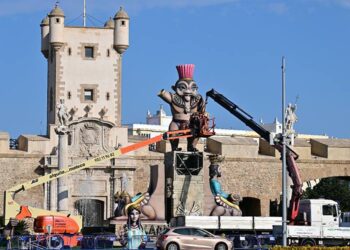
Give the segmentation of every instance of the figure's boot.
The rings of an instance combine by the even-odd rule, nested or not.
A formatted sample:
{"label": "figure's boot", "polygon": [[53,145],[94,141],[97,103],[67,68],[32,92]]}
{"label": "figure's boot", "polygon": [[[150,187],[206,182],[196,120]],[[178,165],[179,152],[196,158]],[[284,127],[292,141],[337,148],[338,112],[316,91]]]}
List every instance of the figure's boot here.
{"label": "figure's boot", "polygon": [[176,140],[171,140],[170,142],[172,150],[173,151],[180,151],[183,149],[179,148],[178,149],[179,139],[174,139]]}
{"label": "figure's boot", "polygon": [[187,151],[193,152],[197,152],[198,150],[197,151],[196,146],[198,142],[199,138],[188,138],[187,141]]}

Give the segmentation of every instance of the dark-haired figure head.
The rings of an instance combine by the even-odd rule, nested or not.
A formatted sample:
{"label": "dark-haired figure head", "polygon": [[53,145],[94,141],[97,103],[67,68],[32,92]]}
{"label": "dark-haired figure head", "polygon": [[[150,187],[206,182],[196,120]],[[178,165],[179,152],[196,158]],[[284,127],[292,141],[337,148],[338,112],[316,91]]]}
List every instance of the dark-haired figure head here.
{"label": "dark-haired figure head", "polygon": [[126,227],[127,243],[127,248],[130,249],[143,249],[145,246],[146,238],[147,238],[140,221],[141,209],[140,205],[132,205],[127,208],[127,214],[128,218]]}
{"label": "dark-haired figure head", "polygon": [[221,167],[217,164],[210,164],[209,169],[209,173],[210,179],[213,179],[215,177],[221,177]]}
{"label": "dark-haired figure head", "polygon": [[140,206],[130,206],[127,211],[128,220],[127,222],[128,228],[133,227],[138,227],[142,228],[140,220],[141,208]]}

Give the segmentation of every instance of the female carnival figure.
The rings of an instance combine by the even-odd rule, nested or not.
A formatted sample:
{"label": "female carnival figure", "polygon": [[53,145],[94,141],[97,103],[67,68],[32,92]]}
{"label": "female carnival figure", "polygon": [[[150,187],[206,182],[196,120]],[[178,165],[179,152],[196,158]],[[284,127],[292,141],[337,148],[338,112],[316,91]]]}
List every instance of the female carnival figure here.
{"label": "female carnival figure", "polygon": [[[127,218],[127,223],[124,227],[123,234],[125,241],[125,243],[127,243],[127,249],[144,249],[146,244],[146,235],[141,224],[140,218],[141,210],[140,206],[139,205],[135,205],[133,206],[129,206],[127,210],[128,220]],[[127,242],[126,241],[127,238]]]}

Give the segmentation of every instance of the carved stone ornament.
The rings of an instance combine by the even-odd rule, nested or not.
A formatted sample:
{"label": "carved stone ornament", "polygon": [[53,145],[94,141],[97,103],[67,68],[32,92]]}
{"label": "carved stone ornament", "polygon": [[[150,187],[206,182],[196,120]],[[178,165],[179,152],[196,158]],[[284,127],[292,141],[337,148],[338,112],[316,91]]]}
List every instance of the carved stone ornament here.
{"label": "carved stone ornament", "polygon": [[199,204],[198,204],[194,201],[190,209],[187,209],[183,203],[184,202],[179,202],[176,212],[176,216],[197,216],[201,215],[201,210]]}
{"label": "carved stone ornament", "polygon": [[70,149],[69,151],[71,156],[80,157],[93,157],[105,153],[109,152],[113,150],[112,146],[108,145],[111,127],[109,124],[99,121],[96,119],[85,119],[85,120],[74,123],[70,126],[71,132],[70,144]]}

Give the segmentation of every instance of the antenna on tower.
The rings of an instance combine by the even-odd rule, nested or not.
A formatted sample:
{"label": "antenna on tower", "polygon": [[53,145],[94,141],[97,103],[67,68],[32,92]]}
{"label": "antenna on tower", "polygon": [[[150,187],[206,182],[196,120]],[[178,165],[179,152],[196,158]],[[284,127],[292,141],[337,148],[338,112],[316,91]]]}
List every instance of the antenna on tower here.
{"label": "antenna on tower", "polygon": [[86,0],[83,0],[83,27],[86,27]]}

